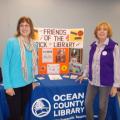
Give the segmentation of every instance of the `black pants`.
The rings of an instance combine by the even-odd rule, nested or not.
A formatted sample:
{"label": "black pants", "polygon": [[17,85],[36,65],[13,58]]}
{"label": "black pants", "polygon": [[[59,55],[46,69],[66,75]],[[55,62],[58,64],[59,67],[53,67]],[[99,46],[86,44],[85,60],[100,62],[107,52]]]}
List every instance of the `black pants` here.
{"label": "black pants", "polygon": [[10,96],[6,94],[6,96],[9,108],[10,114],[10,116],[8,120],[23,120],[24,116],[24,114],[27,102],[31,94],[32,88],[32,84],[30,84],[24,87],[16,88],[14,89],[15,93],[15,95],[14,96]]}

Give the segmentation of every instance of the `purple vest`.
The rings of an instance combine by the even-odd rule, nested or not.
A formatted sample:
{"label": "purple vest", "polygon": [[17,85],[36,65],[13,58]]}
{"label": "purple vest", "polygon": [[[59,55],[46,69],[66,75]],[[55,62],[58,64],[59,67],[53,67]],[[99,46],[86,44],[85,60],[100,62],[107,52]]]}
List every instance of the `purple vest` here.
{"label": "purple vest", "polygon": [[[114,61],[113,52],[114,48],[117,43],[110,39],[109,40],[108,46],[107,44],[104,49],[101,53],[100,58],[100,84],[103,85],[108,86],[112,86],[114,81]],[[89,80],[92,80],[92,64],[93,58],[96,48],[97,45],[96,45],[94,41],[91,45],[91,49],[89,55]]]}

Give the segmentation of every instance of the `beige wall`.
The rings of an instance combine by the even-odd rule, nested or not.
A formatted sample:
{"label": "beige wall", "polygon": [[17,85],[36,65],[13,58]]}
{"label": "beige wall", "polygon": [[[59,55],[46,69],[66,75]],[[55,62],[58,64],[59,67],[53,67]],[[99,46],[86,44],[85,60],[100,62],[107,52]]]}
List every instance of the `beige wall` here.
{"label": "beige wall", "polygon": [[17,21],[18,20],[20,16],[24,16],[25,15],[31,17],[36,27],[44,27],[71,28],[84,27],[85,29],[84,52],[83,54],[84,56],[83,60],[84,66],[87,62],[89,45],[94,38],[93,33],[93,31],[97,23],[101,21],[107,21],[111,23],[113,27],[113,38],[118,41],[119,44],[120,42],[120,11],[120,0],[0,0],[0,63],[1,65],[1,60],[3,49],[5,45],[7,38],[13,36],[14,32],[15,34]]}

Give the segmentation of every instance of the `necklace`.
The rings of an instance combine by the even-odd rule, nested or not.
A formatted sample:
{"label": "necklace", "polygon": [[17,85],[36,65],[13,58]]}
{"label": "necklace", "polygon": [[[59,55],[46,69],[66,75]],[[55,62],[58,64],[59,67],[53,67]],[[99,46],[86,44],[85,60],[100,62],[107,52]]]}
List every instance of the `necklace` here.
{"label": "necklace", "polygon": [[24,46],[28,51],[32,51],[33,50],[33,46],[31,40],[27,41],[29,40],[26,40],[22,37],[20,37],[20,39],[22,42]]}

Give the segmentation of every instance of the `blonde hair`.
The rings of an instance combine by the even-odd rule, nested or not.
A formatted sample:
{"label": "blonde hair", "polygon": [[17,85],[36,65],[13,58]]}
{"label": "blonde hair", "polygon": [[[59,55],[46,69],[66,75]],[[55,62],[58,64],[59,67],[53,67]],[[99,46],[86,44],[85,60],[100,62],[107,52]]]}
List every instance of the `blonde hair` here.
{"label": "blonde hair", "polygon": [[94,32],[95,37],[98,38],[97,36],[97,32],[101,27],[102,26],[106,29],[108,33],[107,37],[110,38],[112,37],[112,28],[110,24],[106,22],[102,22],[98,24],[95,29]]}

